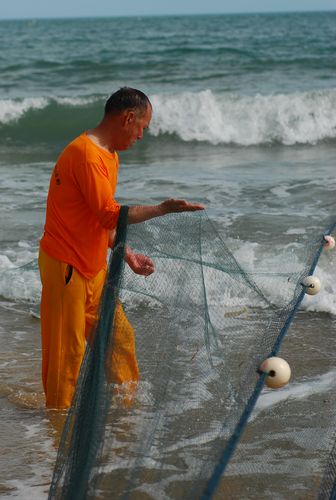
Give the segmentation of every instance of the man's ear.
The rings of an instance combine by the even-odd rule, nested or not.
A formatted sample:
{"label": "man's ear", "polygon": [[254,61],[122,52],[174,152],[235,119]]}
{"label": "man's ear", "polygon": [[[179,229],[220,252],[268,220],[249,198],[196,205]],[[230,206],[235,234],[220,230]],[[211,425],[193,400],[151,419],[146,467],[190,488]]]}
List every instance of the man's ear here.
{"label": "man's ear", "polygon": [[135,112],[132,110],[127,110],[124,112],[123,121],[123,125],[127,125],[125,126],[132,124],[135,120]]}

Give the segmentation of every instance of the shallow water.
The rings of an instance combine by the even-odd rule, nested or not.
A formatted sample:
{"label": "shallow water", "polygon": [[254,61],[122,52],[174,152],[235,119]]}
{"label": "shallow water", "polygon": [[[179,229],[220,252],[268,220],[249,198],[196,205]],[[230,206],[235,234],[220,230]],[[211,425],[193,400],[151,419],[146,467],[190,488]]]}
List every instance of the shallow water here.
{"label": "shallow water", "polygon": [[[308,152],[296,150],[279,154],[273,174],[269,172],[273,152],[266,150],[256,151],[252,166],[245,151],[240,155],[239,150],[222,158],[223,165],[216,164],[219,154],[199,156],[191,161],[187,154],[170,164],[166,160],[132,164],[131,160],[120,168],[119,198],[123,203],[130,199],[135,203],[154,202],[174,194],[200,200],[207,203],[209,215],[242,266],[256,278],[260,272],[278,272],[282,262],[287,264],[291,258],[293,271],[298,264],[307,238],[323,233],[334,198],[334,182],[331,150],[320,146]],[[3,496],[25,498],[31,493],[36,498],[45,498],[56,456],[54,428],[44,407],[40,376],[39,322],[34,316],[38,311],[40,287],[36,261],[38,237],[42,230],[44,203],[51,163],[35,164],[4,168],[4,193],[10,197],[15,183],[27,184],[28,188],[13,193],[8,217],[2,221],[2,230],[5,237],[2,241],[1,318],[2,353],[0,366],[2,419],[4,432],[3,443],[6,459],[1,468]],[[290,437],[292,432],[299,433],[301,412],[311,412],[312,405],[319,410],[331,396],[334,385],[333,357],[334,347],[329,336],[335,331],[335,257],[333,253],[323,255],[316,273],[323,279],[325,293],[304,299],[303,310],[300,314],[300,330],[292,329],[288,341],[290,345],[283,353],[293,367],[293,386],[283,390],[285,401],[279,403],[266,392],[246,437],[249,446],[242,445],[229,473],[229,489],[231,497],[267,498],[268,494],[260,477],[260,471],[264,471],[266,461],[273,463],[278,472],[272,483],[271,491],[278,492],[280,498],[289,498],[294,487],[296,498],[307,498],[313,467],[306,448],[301,447],[301,455],[307,462],[306,474],[299,464],[287,490],[283,479],[294,466],[290,457],[297,454]],[[283,454],[262,456],[263,449],[276,449],[280,446],[286,450]],[[326,161],[316,170],[316,158],[323,153]],[[300,156],[297,170],[291,167],[291,158]],[[307,190],[315,195],[313,203],[307,204]],[[178,496],[181,484],[167,488]],[[276,300],[279,290],[269,289],[270,298]],[[319,384],[320,377],[327,377],[330,372],[329,383]],[[320,417],[312,425],[317,426],[314,432],[319,435]],[[255,453],[261,454],[262,460],[255,461]],[[239,473],[239,462],[246,472]],[[255,306],[247,299],[247,308]],[[203,167],[207,160],[209,165],[206,172]],[[316,310],[320,314],[304,312]],[[301,350],[303,341],[307,350]],[[287,418],[292,411],[294,418]],[[322,195],[325,203],[319,203]]]}

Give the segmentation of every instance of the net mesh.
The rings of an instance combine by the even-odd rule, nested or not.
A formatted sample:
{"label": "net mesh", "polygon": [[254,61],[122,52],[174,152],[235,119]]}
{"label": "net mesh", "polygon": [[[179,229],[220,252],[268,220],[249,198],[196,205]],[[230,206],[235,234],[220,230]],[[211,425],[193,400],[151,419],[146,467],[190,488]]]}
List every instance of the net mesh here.
{"label": "net mesh", "polygon": [[[323,234],[329,234],[333,228],[329,221],[325,221],[325,232],[310,238],[301,249],[301,253],[289,251],[280,269],[249,271],[242,268],[205,213],[169,215],[139,225],[127,226],[127,208],[123,207],[119,220],[115,249],[111,256],[98,320],[93,330],[82,365],[74,399],[63,432],[49,495],[49,499],[116,498],[128,499],[201,498],[266,498],[272,490],[269,476],[279,482],[278,491],[285,490],[287,473],[308,478],[304,486],[312,498],[331,498],[335,476],[335,453],[332,421],[335,405],[328,404],[329,411],[312,425],[312,414],[321,413],[320,398],[292,406],[290,398],[267,410],[259,408],[251,415],[263,386],[265,376],[257,372],[263,359],[277,353],[304,295],[303,278],[313,273],[323,247]],[[136,347],[140,376],[139,384],[117,384],[111,374],[118,336],[127,329],[124,322],[132,324],[136,332]],[[157,271],[147,278],[136,275],[124,264],[125,242],[136,252],[151,256]],[[292,437],[280,427],[290,414],[293,421]],[[126,316],[121,317],[118,312],[122,304]],[[288,462],[283,458],[292,449]]]}

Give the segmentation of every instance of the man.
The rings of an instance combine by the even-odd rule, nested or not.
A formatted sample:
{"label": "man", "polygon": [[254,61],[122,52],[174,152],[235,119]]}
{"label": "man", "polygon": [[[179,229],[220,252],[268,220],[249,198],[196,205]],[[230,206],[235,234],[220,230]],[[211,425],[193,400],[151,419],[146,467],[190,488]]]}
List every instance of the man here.
{"label": "man", "polygon": [[[66,408],[70,406],[89,332],[95,320],[106,273],[106,262],[108,246],[113,246],[114,237],[120,206],[114,199],[118,170],[118,151],[126,150],[143,137],[144,130],[149,126],[152,115],[152,106],[147,96],[138,90],[125,87],[114,93],[106,102],[104,116],[98,126],[82,134],[67,146],[58,159],[51,177],[47,203],[45,228],[40,244],[39,266],[42,284],[41,312],[42,360],[42,375],[47,407]],[[117,320],[122,326],[116,338],[121,347],[115,380],[119,383],[138,380],[138,370],[135,356],[134,333],[119,303]],[[189,203],[183,200],[170,199],[156,206],[133,206],[128,209],[128,224],[138,223],[173,212],[203,210],[203,205]],[[151,274],[155,268],[148,257],[134,253],[128,248],[126,254],[126,261],[133,271],[144,276]]]}

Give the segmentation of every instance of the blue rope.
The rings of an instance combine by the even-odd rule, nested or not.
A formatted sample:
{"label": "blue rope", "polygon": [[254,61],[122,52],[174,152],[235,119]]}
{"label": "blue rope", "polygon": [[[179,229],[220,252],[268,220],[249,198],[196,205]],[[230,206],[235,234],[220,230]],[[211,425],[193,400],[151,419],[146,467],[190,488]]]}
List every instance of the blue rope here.
{"label": "blue rope", "polygon": [[201,498],[201,500],[207,500],[211,499],[213,494],[217,487],[221,477],[228,464],[231,457],[234,452],[242,434],[255,406],[258,398],[263,388],[265,379],[268,375],[267,373],[263,373],[257,382],[255,389],[247,403],[239,421],[226,446],[221,458],[217,464],[211,477]]}
{"label": "blue rope", "polygon": [[[263,388],[267,373],[261,373],[254,390],[247,403],[236,427],[223,451],[222,455],[216,466],[210,479],[209,480],[200,500],[210,500],[218,486],[220,480],[223,475],[230,460],[239,442],[258,399]],[[305,287],[298,297],[295,304],[285,322],[276,340],[272,351],[269,357],[276,355],[285,336],[296,312],[300,305],[305,295]],[[329,235],[336,227],[336,223],[331,226],[329,230],[325,232],[318,249],[315,255],[308,274],[312,275],[317,265],[325,243],[324,236]]]}
{"label": "blue rope", "polygon": [[[294,317],[305,295],[306,287],[304,287],[295,304],[290,314],[285,322],[283,327],[281,330],[275,343],[272,351],[268,357],[275,356],[278,352],[280,347],[283,340]],[[320,246],[317,251],[313,260],[310,268],[308,272],[309,276],[313,275],[324,247],[325,243],[324,236],[329,235],[335,229],[336,225],[335,223],[329,230],[325,232],[321,242]]]}

